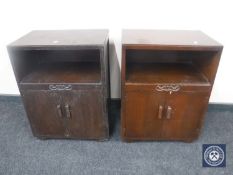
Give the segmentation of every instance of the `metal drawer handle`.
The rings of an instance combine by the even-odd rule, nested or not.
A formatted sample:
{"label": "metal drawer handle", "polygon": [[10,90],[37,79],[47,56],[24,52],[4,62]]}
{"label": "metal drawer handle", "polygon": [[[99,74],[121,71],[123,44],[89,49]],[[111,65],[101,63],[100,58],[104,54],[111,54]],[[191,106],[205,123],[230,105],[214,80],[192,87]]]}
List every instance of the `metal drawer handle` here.
{"label": "metal drawer handle", "polygon": [[180,86],[175,84],[169,84],[167,85],[157,85],[156,88],[157,91],[174,92],[176,92],[180,90]]}
{"label": "metal drawer handle", "polygon": [[162,119],[163,106],[161,105],[159,105],[158,115],[158,119]]}
{"label": "metal drawer handle", "polygon": [[59,117],[62,117],[62,111],[60,103],[58,106],[57,104],[57,110]]}
{"label": "metal drawer handle", "polygon": [[72,85],[69,84],[67,85],[60,84],[56,85],[51,84],[50,86],[49,84],[49,90],[72,90]]}
{"label": "metal drawer handle", "polygon": [[166,118],[169,119],[171,118],[172,109],[169,105],[167,108],[167,113]]}
{"label": "metal drawer handle", "polygon": [[71,118],[70,106],[67,104],[65,105],[66,115],[67,118]]}

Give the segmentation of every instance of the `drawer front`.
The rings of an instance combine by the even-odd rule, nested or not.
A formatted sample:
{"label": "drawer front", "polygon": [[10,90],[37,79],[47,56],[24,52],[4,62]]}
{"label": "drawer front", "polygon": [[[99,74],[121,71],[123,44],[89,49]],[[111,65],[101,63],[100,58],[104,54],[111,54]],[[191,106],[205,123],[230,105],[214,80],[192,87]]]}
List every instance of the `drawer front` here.
{"label": "drawer front", "polygon": [[97,89],[103,88],[102,84],[100,83],[92,83],[87,84],[83,83],[84,84],[67,83],[43,83],[39,84],[33,83],[19,83],[19,86],[20,90],[44,90],[56,92],[68,91],[75,90],[82,90]]}
{"label": "drawer front", "polygon": [[187,92],[197,92],[210,91],[212,88],[213,87],[209,84],[195,84],[197,85],[189,84],[153,84],[155,85],[147,84],[127,83],[124,87],[123,86],[125,92],[129,91],[148,91],[155,92],[159,93],[160,92],[172,94],[172,93]]}

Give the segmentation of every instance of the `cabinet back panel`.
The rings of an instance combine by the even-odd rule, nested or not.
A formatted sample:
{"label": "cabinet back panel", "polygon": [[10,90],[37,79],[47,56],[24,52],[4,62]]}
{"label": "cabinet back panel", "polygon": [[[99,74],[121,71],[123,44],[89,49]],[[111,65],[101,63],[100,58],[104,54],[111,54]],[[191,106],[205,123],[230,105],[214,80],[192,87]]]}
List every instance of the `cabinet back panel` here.
{"label": "cabinet back panel", "polygon": [[201,59],[201,61],[205,62],[207,58],[212,58],[216,52],[217,51],[204,51],[206,52],[200,51],[178,51],[150,50],[139,50],[127,49],[126,52],[126,62],[166,62],[164,63],[171,62],[191,62],[196,59]]}
{"label": "cabinet back panel", "polygon": [[[204,77],[202,78],[205,82],[212,82],[214,78],[215,72],[213,74],[212,69],[213,65],[217,66],[218,60],[218,56],[217,58],[218,52],[216,51],[181,51],[147,50],[140,50],[126,49],[126,59],[125,57],[126,64],[126,80],[130,75],[130,73],[135,69],[131,69],[137,65],[142,68],[138,71],[134,72],[134,76],[138,76],[136,75],[141,73],[140,72],[144,75],[140,77],[144,77],[142,81],[145,81],[152,76],[160,76],[160,72],[162,71],[164,63],[168,63],[170,64],[177,65],[170,68],[168,66],[164,66],[163,74],[165,71],[167,74],[171,71],[171,78],[175,81],[172,77],[175,77],[177,72],[179,77],[179,72],[183,70],[179,68],[181,64],[186,70],[186,72],[182,74],[187,77],[190,73],[191,80],[190,78],[190,82],[194,79],[201,79],[199,77]],[[189,81],[183,77],[178,81],[183,82]],[[192,70],[187,68],[191,66]],[[156,82],[151,80],[148,82]],[[191,78],[197,75],[200,76]],[[148,69],[148,64],[149,66],[150,69]],[[169,80],[165,77],[169,81]]]}
{"label": "cabinet back panel", "polygon": [[48,50],[38,51],[36,50],[32,52],[38,52],[33,54],[36,55],[37,55],[40,62],[100,62],[100,54],[99,50]]}
{"label": "cabinet back panel", "polygon": [[[88,81],[80,81],[83,82],[92,82],[92,80],[95,82],[99,82],[101,79],[100,55],[100,51],[96,49],[97,50],[16,50],[9,52],[12,56],[11,57],[12,63],[16,75],[17,83],[21,82],[26,76],[26,83],[30,83],[31,79],[34,82],[39,82],[43,79],[50,79],[49,76],[54,76],[67,75],[66,78],[71,76],[67,76],[72,74],[71,78],[74,77],[71,81],[72,82],[77,80],[77,83],[80,79],[86,79],[82,76],[84,72],[90,74],[89,80],[87,75],[86,80]],[[38,72],[43,72],[45,69],[45,75],[48,71],[48,77],[42,77],[43,75],[41,73],[39,79],[33,76],[30,79],[30,74],[38,74]],[[52,70],[57,70],[57,72],[60,72],[60,75],[56,74],[50,74]],[[66,72],[61,72],[61,70],[67,70],[68,74],[63,74]],[[77,75],[80,77],[75,77],[73,76]],[[56,81],[56,77],[55,77],[53,81]],[[83,66],[87,69],[82,68]],[[66,80],[63,81],[66,82]]]}

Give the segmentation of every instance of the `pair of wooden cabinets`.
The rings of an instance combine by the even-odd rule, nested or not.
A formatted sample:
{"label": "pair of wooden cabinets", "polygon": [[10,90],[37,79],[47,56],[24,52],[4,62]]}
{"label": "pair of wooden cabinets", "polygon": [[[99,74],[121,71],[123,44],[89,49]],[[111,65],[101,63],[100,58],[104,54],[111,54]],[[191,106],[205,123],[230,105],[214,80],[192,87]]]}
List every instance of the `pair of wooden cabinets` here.
{"label": "pair of wooden cabinets", "polygon": [[[222,46],[218,43],[199,31],[170,31],[148,30],[124,30],[122,40],[122,53],[121,88],[122,92],[121,119],[121,135],[124,141],[143,140],[176,140],[191,141],[198,137],[203,121],[221,54]],[[104,30],[89,31],[84,29],[77,31],[35,31],[9,45],[8,49],[18,85],[34,135],[43,138],[107,139],[109,135],[107,103],[109,96],[108,32]]]}

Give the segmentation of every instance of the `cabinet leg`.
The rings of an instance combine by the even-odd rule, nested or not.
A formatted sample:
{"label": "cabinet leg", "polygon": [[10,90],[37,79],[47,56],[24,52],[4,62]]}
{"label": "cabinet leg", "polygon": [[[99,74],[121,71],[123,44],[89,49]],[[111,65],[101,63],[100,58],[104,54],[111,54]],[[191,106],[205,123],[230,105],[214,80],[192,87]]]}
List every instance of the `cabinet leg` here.
{"label": "cabinet leg", "polygon": [[128,143],[132,143],[134,141],[131,139],[122,137],[121,140],[124,142]]}
{"label": "cabinet leg", "polygon": [[186,143],[191,143],[195,141],[196,140],[198,139],[196,138],[189,138],[182,140]]}
{"label": "cabinet leg", "polygon": [[109,139],[107,138],[100,138],[102,139],[98,139],[97,141],[102,142],[109,141]]}
{"label": "cabinet leg", "polygon": [[40,140],[48,140],[48,138],[47,137],[35,136]]}

